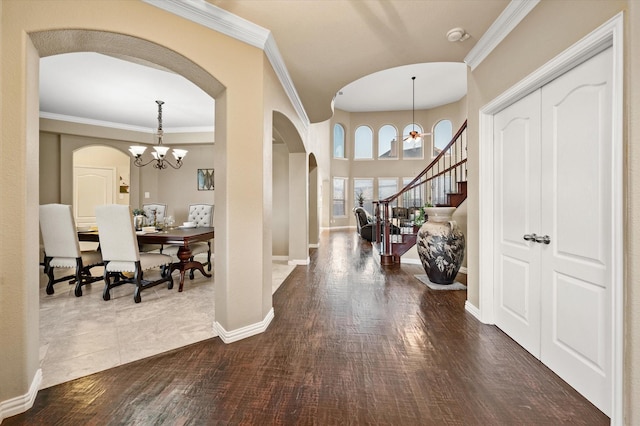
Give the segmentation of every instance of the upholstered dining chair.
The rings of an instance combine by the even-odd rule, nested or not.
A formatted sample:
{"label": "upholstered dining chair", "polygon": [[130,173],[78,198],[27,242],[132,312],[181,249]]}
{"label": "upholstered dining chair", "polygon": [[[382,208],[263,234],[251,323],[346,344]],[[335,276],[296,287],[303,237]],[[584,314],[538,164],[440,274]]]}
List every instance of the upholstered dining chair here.
{"label": "upholstered dining chair", "polygon": [[[125,283],[131,283],[135,285],[134,298],[135,303],[139,303],[141,299],[141,290],[160,284],[168,281],[168,289],[173,288],[173,280],[171,275],[170,266],[172,260],[171,256],[158,253],[140,253],[138,246],[132,215],[128,205],[108,205],[96,206],[96,219],[99,232],[99,238],[104,264],[104,278],[105,284],[102,298],[106,301],[110,299],[110,290]],[[143,272],[153,268],[160,268],[161,278],[153,281],[144,280]],[[133,277],[129,277],[123,273],[133,273]],[[112,283],[111,278],[115,278]]]}
{"label": "upholstered dining chair", "polygon": [[167,213],[167,204],[157,203],[150,203],[146,204],[143,204],[142,207],[145,212],[146,217],[147,225],[152,226],[154,225],[154,217],[156,223],[160,223],[163,224],[165,217]]}
{"label": "upholstered dining chair", "polygon": [[[149,203],[141,205],[143,210],[144,210],[146,218],[146,225],[153,226],[154,224],[154,218],[156,223],[164,224],[164,220],[168,212],[167,204],[157,203]],[[139,247],[140,251],[145,252],[159,250],[161,254],[163,251],[163,245],[157,244],[144,244]]]}
{"label": "upholstered dining chair", "polygon": [[[82,286],[102,279],[101,276],[91,276],[90,268],[103,265],[103,261],[100,251],[94,250],[81,251],[71,206],[59,204],[40,205],[39,219],[44,248],[44,272],[48,278],[46,293],[50,295],[54,293],[54,284],[64,281],[69,281],[72,285],[75,281],[75,288],[74,293],[76,297],[82,296]],[[55,268],[75,268],[75,274],[54,278],[54,272]]]}
{"label": "upholstered dining chair", "polygon": [[[188,221],[195,223],[197,227],[213,227],[214,205],[208,204],[190,204],[188,211]],[[192,253],[190,260],[193,260],[193,257],[199,254],[206,253],[207,255],[207,261],[202,264],[206,265],[209,272],[211,271],[211,241],[206,242],[199,242],[188,245]],[[177,256],[177,252],[180,246],[174,245],[163,248],[163,253]],[[194,279],[194,272],[192,268],[189,275],[190,279]]]}

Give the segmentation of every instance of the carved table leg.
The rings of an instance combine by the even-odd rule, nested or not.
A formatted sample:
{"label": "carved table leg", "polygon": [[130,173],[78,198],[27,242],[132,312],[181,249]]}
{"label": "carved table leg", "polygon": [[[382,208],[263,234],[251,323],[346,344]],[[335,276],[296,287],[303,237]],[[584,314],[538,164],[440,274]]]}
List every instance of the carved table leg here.
{"label": "carved table leg", "polygon": [[183,288],[185,273],[187,270],[196,269],[200,271],[203,275],[207,277],[211,277],[211,274],[206,273],[201,262],[195,261],[190,261],[191,255],[191,249],[187,246],[181,246],[178,250],[177,256],[180,261],[171,265],[171,272],[177,269],[180,271],[180,280],[178,292],[182,292]]}

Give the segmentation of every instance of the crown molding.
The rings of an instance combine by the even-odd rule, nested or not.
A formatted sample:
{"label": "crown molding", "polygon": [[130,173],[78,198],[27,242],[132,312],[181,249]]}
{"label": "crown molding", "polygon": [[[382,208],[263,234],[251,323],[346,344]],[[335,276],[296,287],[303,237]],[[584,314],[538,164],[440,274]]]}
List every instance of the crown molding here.
{"label": "crown molding", "polygon": [[[92,119],[75,116],[60,114],[45,112],[41,111],[39,115],[40,119],[46,119],[80,124],[94,126],[104,127],[122,130],[144,133],[155,134],[157,130],[155,128],[151,128],[140,126],[129,125],[121,123]],[[178,133],[214,133],[214,126],[200,126],[198,127],[176,127],[170,128],[166,127],[163,129],[165,134]]]}
{"label": "crown molding", "polygon": [[306,131],[310,123],[308,117],[274,39],[270,31],[253,23],[203,0],[142,0],[142,1],[193,22],[263,50],[271,64]]}
{"label": "crown molding", "polygon": [[464,61],[473,71],[495,48],[528,14],[541,0],[512,0],[509,4],[469,52],[465,58]]}

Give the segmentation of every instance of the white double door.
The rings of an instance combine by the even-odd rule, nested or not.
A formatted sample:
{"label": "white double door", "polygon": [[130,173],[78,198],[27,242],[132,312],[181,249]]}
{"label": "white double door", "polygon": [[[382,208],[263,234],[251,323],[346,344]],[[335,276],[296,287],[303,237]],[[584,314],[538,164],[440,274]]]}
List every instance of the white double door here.
{"label": "white double door", "polygon": [[610,47],[495,115],[494,124],[495,203],[494,207],[495,279],[494,301],[496,325],[539,359],[606,414],[610,415],[612,391],[612,314],[611,309],[612,259],[612,134],[611,111],[612,53]]}

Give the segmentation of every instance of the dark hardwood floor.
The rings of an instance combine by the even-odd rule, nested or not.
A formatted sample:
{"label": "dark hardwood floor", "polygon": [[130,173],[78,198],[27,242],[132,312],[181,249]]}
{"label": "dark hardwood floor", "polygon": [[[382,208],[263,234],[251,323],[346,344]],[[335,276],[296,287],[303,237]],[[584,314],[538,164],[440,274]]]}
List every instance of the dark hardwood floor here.
{"label": "dark hardwood floor", "polygon": [[39,391],[33,409],[3,421],[3,425],[155,425],[266,424],[489,425],[609,424],[609,419],[564,382],[494,326],[483,325],[464,310],[466,291],[431,291],[413,276],[424,272],[419,265],[401,265],[382,269],[374,259],[370,244],[359,239],[354,231],[323,232],[320,248],[312,250],[309,266],[298,266],[274,295],[275,318],[265,333],[227,345],[216,338]]}

